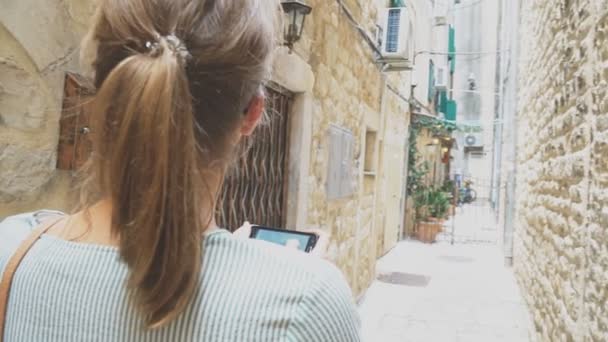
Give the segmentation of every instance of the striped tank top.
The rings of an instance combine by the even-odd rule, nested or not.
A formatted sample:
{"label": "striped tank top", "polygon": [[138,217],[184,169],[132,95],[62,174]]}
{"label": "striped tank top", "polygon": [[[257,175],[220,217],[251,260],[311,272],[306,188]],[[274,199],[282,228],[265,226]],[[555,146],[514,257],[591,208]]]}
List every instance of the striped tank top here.
{"label": "striped tank top", "polygon": [[[121,261],[116,247],[75,243],[44,234],[30,250],[15,273],[8,303],[4,342],[25,341],[272,341],[359,341],[359,320],[351,292],[340,271],[329,263],[301,252],[261,241],[236,239],[229,232],[221,230],[210,234],[202,242],[204,246],[203,271],[198,288],[189,305],[173,322],[159,329],[151,330],[145,329],[143,318],[135,308],[125,286],[128,269]],[[36,212],[9,217],[0,223],[0,274],[20,243],[39,222],[39,218],[49,212]]]}

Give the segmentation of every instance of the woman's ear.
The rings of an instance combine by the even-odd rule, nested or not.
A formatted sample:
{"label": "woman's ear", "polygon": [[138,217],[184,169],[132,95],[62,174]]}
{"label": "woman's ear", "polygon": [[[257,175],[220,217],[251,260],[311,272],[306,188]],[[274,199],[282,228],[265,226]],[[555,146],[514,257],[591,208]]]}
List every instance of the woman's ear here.
{"label": "woman's ear", "polygon": [[250,136],[253,132],[259,123],[262,116],[264,110],[265,100],[264,96],[260,94],[253,97],[246,111],[244,119],[242,123],[240,131],[243,136]]}

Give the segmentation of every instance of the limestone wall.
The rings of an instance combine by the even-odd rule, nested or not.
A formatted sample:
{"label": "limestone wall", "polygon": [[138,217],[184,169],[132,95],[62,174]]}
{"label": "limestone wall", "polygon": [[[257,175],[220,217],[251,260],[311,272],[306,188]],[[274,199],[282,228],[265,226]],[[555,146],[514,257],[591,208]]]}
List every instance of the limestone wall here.
{"label": "limestone wall", "polygon": [[606,1],[585,0],[551,1],[522,1],[519,96],[517,212],[514,261],[516,273],[530,307],[538,337],[543,341],[606,341],[608,334],[608,164],[608,9]]}
{"label": "limestone wall", "polygon": [[[310,162],[296,178],[304,178],[303,187],[297,187],[303,195],[304,205],[290,205],[298,213],[287,213],[292,221],[302,216],[306,226],[324,228],[333,234],[330,255],[345,273],[356,294],[361,294],[374,277],[375,260],[396,244],[402,222],[402,191],[405,178],[407,126],[409,121],[408,104],[402,97],[409,95],[410,73],[383,75],[375,62],[373,52],[340,7],[338,1],[308,0],[314,11],[307,19],[303,38],[295,47],[294,56],[281,59],[281,63],[297,58],[310,66],[315,80],[312,93],[307,93],[307,87],[296,87],[296,101],[313,120],[298,120],[311,123],[311,128],[297,127],[298,123],[291,129],[312,130],[312,138],[298,143],[310,147]],[[61,106],[64,74],[66,70],[78,71],[78,44],[92,11],[92,1],[62,0],[9,0],[8,9],[0,11],[0,171],[0,217],[19,212],[41,208],[70,209],[72,181],[69,174],[55,170],[59,118]],[[332,123],[352,132],[355,138],[353,159],[349,165],[352,169],[354,192],[350,197],[328,201],[326,190],[329,151],[328,128]],[[371,36],[375,27],[378,10],[389,5],[385,0],[344,0],[345,4],[359,25]],[[362,174],[367,130],[376,131],[376,174]],[[279,64],[275,81],[287,87],[304,82],[289,79],[295,75],[309,74],[291,70],[287,64]],[[26,12],[31,20],[21,20]]]}
{"label": "limestone wall", "polygon": [[[61,107],[64,74],[65,70],[78,70],[78,44],[85,29],[86,19],[92,10],[91,1],[65,0],[26,0],[3,2],[0,16],[0,217],[16,212],[35,209],[43,206],[66,210],[71,206],[67,189],[71,188],[70,175],[55,171],[58,124]],[[27,12],[27,20],[23,19]]]}
{"label": "limestone wall", "polygon": [[[386,232],[384,228],[384,208],[394,207],[393,211],[399,211],[401,197],[393,198],[388,204],[384,201],[388,196],[387,187],[401,189],[405,173],[403,169],[405,154],[404,146],[407,132],[408,104],[386,88],[386,83],[398,85],[403,93],[407,95],[407,86],[398,75],[383,77],[374,61],[373,52],[340,8],[337,1],[308,1],[314,9],[309,18],[303,42],[296,47],[296,52],[307,58],[315,74],[316,80],[313,90],[314,96],[309,187],[307,225],[324,228],[331,232],[334,238],[330,253],[345,273],[356,294],[360,294],[369,284],[374,276],[374,265],[376,258],[392,245],[384,246],[384,235],[397,239],[399,221],[388,228],[393,231]],[[338,125],[352,132],[355,137],[354,158],[352,165],[355,190],[351,197],[328,201],[326,190],[329,150],[329,143],[327,133],[330,124]],[[378,130],[379,168],[375,177],[362,176],[365,132],[368,127]],[[376,21],[378,2],[352,0],[343,2],[363,28],[372,28]],[[396,161],[390,166],[399,168],[402,177],[398,177],[397,183],[384,171],[387,151],[392,155],[397,154]]]}

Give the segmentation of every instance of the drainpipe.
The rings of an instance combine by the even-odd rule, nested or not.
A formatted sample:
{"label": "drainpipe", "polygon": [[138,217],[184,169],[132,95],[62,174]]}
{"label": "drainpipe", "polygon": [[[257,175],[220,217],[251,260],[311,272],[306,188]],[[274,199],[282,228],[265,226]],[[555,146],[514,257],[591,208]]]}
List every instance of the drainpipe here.
{"label": "drainpipe", "polygon": [[502,120],[504,117],[504,108],[501,95],[503,94],[503,66],[504,62],[503,53],[503,33],[505,28],[504,1],[498,0],[498,19],[497,42],[497,50],[501,50],[496,56],[495,91],[495,121],[494,128],[493,158],[491,180],[490,184],[491,188],[490,201],[495,214],[495,220],[498,221],[500,201],[501,163],[502,158],[503,128]]}
{"label": "drainpipe", "polygon": [[509,266],[513,265],[513,241],[515,229],[516,206],[517,158],[517,107],[518,99],[517,95],[518,87],[517,83],[519,70],[518,71],[519,41],[519,19],[520,1],[508,2],[513,7],[508,9],[509,19],[513,27],[508,28],[512,35],[510,39],[511,45],[511,50],[509,59],[511,69],[509,73],[508,96],[506,104],[509,110],[506,113],[505,120],[512,133],[512,138],[510,143],[507,147],[507,151],[509,166],[508,180],[506,192],[506,205],[504,235],[504,250],[505,264]]}

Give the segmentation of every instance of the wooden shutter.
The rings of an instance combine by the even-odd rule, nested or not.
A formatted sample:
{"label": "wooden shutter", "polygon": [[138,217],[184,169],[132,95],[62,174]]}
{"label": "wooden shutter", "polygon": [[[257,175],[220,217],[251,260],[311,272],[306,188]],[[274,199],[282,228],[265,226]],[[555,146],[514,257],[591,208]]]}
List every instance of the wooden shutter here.
{"label": "wooden shutter", "polygon": [[88,106],[87,102],[91,97],[93,93],[93,85],[83,77],[77,74],[71,73],[66,73],[64,88],[64,95],[62,113],[60,121],[60,134],[58,148],[57,168],[63,170],[76,170],[81,167],[88,158],[91,152],[92,144],[90,137],[90,126]]}

